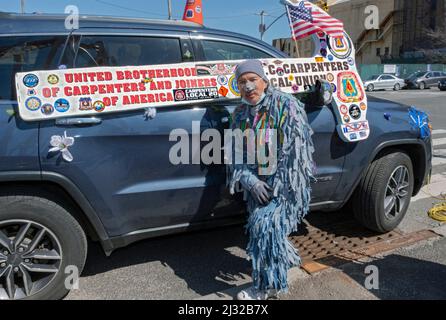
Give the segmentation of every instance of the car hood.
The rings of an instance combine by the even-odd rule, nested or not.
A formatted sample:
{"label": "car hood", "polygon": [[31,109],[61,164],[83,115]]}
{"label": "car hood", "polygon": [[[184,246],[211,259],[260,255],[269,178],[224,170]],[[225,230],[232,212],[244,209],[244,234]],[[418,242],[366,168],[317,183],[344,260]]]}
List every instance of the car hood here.
{"label": "car hood", "polygon": [[370,109],[372,109],[381,111],[407,111],[407,109],[411,106],[392,101],[367,95],[368,105]]}

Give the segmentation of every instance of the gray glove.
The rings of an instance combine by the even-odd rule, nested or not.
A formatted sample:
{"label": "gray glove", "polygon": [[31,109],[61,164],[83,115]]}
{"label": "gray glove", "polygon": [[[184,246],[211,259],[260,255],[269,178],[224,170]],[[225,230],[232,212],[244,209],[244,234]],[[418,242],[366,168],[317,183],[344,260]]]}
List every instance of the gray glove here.
{"label": "gray glove", "polygon": [[257,202],[262,205],[264,205],[268,204],[271,199],[271,195],[272,189],[268,184],[260,180],[252,187],[250,191],[252,195]]}

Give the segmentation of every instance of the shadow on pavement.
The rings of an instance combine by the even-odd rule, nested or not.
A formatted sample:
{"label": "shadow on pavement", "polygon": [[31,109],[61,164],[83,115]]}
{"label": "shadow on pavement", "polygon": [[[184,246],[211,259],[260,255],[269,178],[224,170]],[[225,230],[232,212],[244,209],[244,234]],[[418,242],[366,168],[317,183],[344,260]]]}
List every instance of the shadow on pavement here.
{"label": "shadow on pavement", "polygon": [[446,266],[438,263],[417,259],[419,258],[408,257],[396,254],[390,254],[378,260],[360,265],[356,264],[348,264],[341,268],[341,270],[364,288],[366,279],[369,274],[365,274],[365,268],[369,265],[373,265],[377,267],[379,278],[379,289],[372,289],[368,291],[378,298],[383,300],[404,299],[446,299]]}
{"label": "shadow on pavement", "polygon": [[245,248],[246,239],[242,225],[238,226],[174,235],[141,241],[124,248],[116,250],[110,257],[106,257],[99,244],[90,242],[89,252],[82,277],[87,277],[107,272],[111,270],[159,261],[163,266],[171,268],[175,275],[185,281],[190,289],[201,295],[205,295],[232,287],[223,281],[233,281],[244,277],[243,273],[249,274],[249,262],[242,257],[237,256],[226,249],[234,247]]}

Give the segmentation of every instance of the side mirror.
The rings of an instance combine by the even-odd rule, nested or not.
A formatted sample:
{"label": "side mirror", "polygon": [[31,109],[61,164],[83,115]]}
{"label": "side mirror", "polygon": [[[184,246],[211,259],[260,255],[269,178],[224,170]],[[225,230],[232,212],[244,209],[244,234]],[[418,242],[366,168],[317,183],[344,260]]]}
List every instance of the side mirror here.
{"label": "side mirror", "polygon": [[328,105],[333,101],[333,89],[331,85],[328,81],[322,79],[318,80],[317,79],[314,90],[315,96],[315,105],[319,106],[323,106]]}

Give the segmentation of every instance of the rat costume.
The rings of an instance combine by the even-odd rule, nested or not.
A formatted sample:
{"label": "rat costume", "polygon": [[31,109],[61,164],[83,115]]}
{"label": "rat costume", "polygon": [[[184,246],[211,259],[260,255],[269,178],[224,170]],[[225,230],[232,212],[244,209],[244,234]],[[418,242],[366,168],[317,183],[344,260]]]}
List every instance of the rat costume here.
{"label": "rat costume", "polygon": [[[240,182],[244,190],[249,214],[248,222],[245,227],[249,237],[247,253],[252,261],[252,272],[253,286],[256,290],[263,291],[274,289],[278,292],[288,292],[287,272],[291,267],[300,265],[301,261],[297,251],[288,240],[288,235],[297,230],[298,226],[309,210],[311,188],[310,184],[311,180],[315,180],[313,175],[315,168],[312,156],[314,148],[311,136],[313,132],[309,124],[302,103],[292,96],[268,86],[262,99],[254,107],[245,103],[235,109],[232,116],[231,129],[253,129],[260,142],[268,145],[276,133],[277,141],[277,166],[272,174],[260,175],[257,161],[253,164],[230,164],[228,172],[228,179],[230,191],[233,195],[236,183]],[[253,197],[252,190],[259,181],[266,182],[272,189],[271,201],[263,206]],[[277,129],[273,133],[263,129]],[[259,74],[264,78],[264,74]]]}

